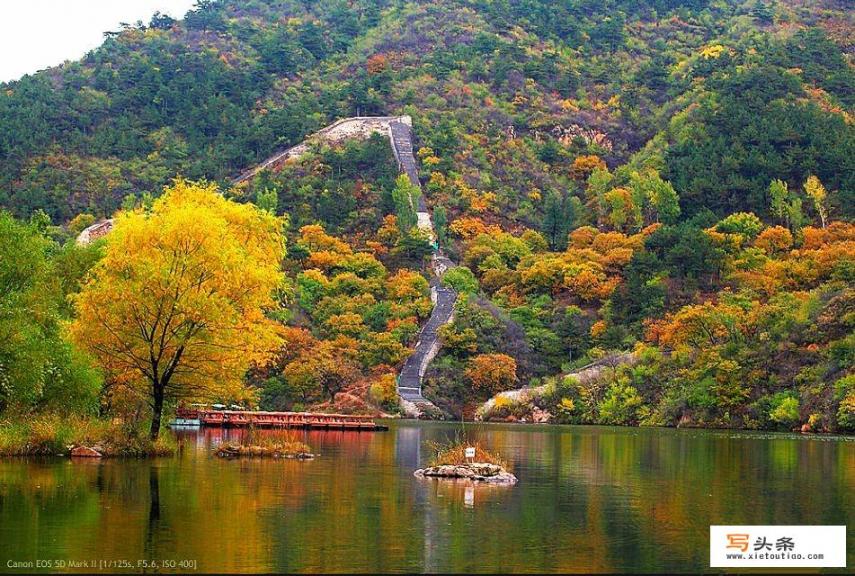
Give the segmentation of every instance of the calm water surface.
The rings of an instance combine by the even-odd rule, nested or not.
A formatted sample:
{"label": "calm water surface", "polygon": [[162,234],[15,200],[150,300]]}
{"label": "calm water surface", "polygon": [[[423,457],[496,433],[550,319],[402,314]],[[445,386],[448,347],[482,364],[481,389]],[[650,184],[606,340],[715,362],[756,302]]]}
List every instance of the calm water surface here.
{"label": "calm water surface", "polygon": [[855,444],[852,440],[742,433],[595,427],[544,427],[485,425],[466,429],[508,459],[521,482],[513,488],[470,486],[415,479],[411,473],[430,456],[423,442],[454,437],[460,426],[428,423],[393,423],[388,433],[307,432],[304,438],[321,457],[313,461],[245,460],[225,461],[212,456],[212,447],[223,439],[223,430],[179,431],[184,450],[180,456],[151,461],[0,460],[0,572],[12,572],[6,560],[115,560],[136,567],[139,560],[195,561],[199,571],[258,572],[567,571],[707,571],[709,524],[848,524],[848,566],[855,564]]}

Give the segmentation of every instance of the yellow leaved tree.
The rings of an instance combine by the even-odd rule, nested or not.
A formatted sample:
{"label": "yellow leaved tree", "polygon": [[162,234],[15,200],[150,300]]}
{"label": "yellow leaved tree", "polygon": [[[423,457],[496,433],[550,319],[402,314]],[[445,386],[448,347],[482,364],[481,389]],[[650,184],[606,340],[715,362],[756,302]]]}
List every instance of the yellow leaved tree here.
{"label": "yellow leaved tree", "polygon": [[243,376],[250,365],[267,361],[277,352],[281,342],[279,326],[263,313],[275,304],[274,293],[283,280],[279,265],[284,254],[283,220],[251,205],[234,203],[220,196],[215,185],[177,180],[150,209],[120,213],[108,238],[106,253],[75,301],[77,316],[70,330],[75,341],[94,355],[112,385],[149,403],[152,409],[150,438],[157,439],[165,400],[235,398],[243,393]]}

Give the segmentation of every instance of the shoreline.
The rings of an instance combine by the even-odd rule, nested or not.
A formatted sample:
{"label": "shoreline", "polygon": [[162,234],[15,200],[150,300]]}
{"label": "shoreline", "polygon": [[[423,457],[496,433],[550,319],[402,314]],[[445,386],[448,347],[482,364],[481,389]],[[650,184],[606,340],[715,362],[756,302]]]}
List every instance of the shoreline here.
{"label": "shoreline", "polygon": [[685,432],[707,432],[774,435],[805,439],[816,438],[838,438],[847,441],[855,441],[855,434],[850,434],[831,432],[810,432],[733,428],[661,426],[652,425],[636,426],[596,424],[506,421],[476,421],[426,420],[400,417],[383,419],[403,423],[413,423],[452,426],[461,426],[479,428],[486,426],[526,427],[539,428],[575,428],[629,430],[669,430]]}
{"label": "shoreline", "polygon": [[[524,428],[548,430],[577,429],[588,429],[592,432],[606,430],[610,430],[620,434],[631,434],[643,430],[650,433],[666,431],[671,431],[694,435],[731,436],[742,439],[767,439],[774,438],[792,440],[807,440],[831,442],[855,442],[855,435],[827,432],[776,431],[772,430],[700,427],[646,426],[630,426],[591,424],[574,424],[543,422],[459,421],[422,420],[396,417],[398,418],[378,418],[378,420],[389,422],[393,427],[417,425],[423,425],[452,428],[467,427],[477,430],[488,428],[506,429],[515,428]],[[137,460],[175,457],[183,451],[182,443],[171,433],[171,429],[163,432],[158,441],[159,446],[148,451],[109,449],[98,450],[99,455],[79,455],[72,454],[73,449],[82,447],[98,449],[98,445],[89,446],[78,444],[55,451],[33,449],[28,451],[25,449],[0,453],[0,460],[29,459],[39,460],[60,459],[74,461],[124,460]],[[197,428],[200,432],[204,427]]]}

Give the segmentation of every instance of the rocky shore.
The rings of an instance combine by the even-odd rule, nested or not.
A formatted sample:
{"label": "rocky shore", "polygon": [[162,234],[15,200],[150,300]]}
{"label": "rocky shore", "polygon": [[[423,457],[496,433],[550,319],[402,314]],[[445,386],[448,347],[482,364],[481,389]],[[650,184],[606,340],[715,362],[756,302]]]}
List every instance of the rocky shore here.
{"label": "rocky shore", "polygon": [[144,442],[129,444],[113,444],[105,442],[91,445],[80,444],[67,446],[67,451],[55,453],[59,456],[67,456],[73,458],[83,458],[90,459],[131,457],[136,458],[145,457],[168,456],[175,454],[176,448],[172,443],[151,444]]}
{"label": "rocky shore", "polygon": [[496,484],[515,485],[519,480],[512,474],[497,464],[478,462],[471,463],[439,465],[417,470],[413,474],[419,478],[428,478],[455,479]]}

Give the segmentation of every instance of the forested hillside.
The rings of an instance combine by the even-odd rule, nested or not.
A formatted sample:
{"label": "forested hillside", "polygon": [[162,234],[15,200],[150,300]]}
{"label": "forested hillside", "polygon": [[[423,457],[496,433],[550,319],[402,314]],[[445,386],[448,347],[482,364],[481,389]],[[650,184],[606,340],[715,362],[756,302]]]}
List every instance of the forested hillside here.
{"label": "forested hillside", "polygon": [[[86,57],[0,86],[0,203],[9,254],[26,244],[39,265],[17,292],[28,296],[45,277],[56,277],[46,315],[27,318],[18,295],[0,302],[16,314],[0,315],[0,326],[32,322],[31,347],[55,350],[44,354],[0,344],[0,376],[22,379],[33,363],[74,365],[64,387],[77,383],[103,410],[112,382],[98,382],[56,327],[76,314],[65,298],[79,290],[102,247],[75,248],[69,238],[87,223],[122,210],[144,214],[176,176],[218,183],[230,201],[251,202],[288,220],[285,280],[268,315],[281,325],[284,344],[278,358],[252,367],[245,379],[265,407],[285,409],[338,402],[338,407],[395,409],[394,376],[430,307],[424,261],[431,247],[413,228],[391,153],[383,137],[340,146],[316,146],[304,157],[231,189],[231,177],[343,116],[411,115],[425,192],[442,248],[462,264],[444,279],[462,293],[454,323],[442,329],[443,350],[428,374],[426,393],[449,413],[467,413],[495,392],[534,383],[553,382],[541,408],[565,422],[855,431],[855,225],[855,44],[855,16],[845,0],[715,0],[411,1],[389,0],[203,0],[180,21],[161,15],[107,35],[103,45]],[[614,351],[631,351],[641,360],[592,386],[556,376]],[[0,408],[17,403],[41,407],[58,397],[43,373],[25,377],[31,389],[0,388]],[[506,415],[524,417],[533,407],[505,406]]]}
{"label": "forested hillside", "polygon": [[298,143],[307,133],[343,116],[411,113],[422,145],[435,151],[437,173],[452,177],[446,188],[463,211],[486,194],[486,212],[506,215],[510,224],[539,225],[545,207],[569,201],[580,188],[569,168],[576,157],[593,152],[610,166],[654,167],[679,190],[684,214],[691,215],[706,207],[720,215],[746,209],[768,217],[767,186],[776,177],[797,188],[813,173],[831,190],[830,205],[839,216],[851,215],[853,142],[846,115],[853,105],[855,81],[848,57],[853,19],[842,3],[801,6],[788,2],[470,2],[457,0],[429,3],[309,1],[203,2],[181,22],[158,16],[147,24],[108,34],[103,46],[82,60],[5,85],[0,96],[2,203],[22,215],[41,208],[60,221],[86,209],[110,214],[126,195],[158,189],[175,174],[223,181],[283,145]]}

